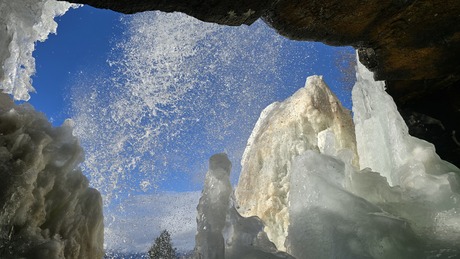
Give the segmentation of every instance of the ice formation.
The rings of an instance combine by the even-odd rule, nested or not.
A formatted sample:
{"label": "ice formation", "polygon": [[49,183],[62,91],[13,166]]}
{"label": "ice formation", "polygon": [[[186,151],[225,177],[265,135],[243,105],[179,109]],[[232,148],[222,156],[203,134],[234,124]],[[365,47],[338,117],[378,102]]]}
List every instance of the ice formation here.
{"label": "ice formation", "polygon": [[383,82],[374,82],[372,73],[359,63],[356,84],[353,91],[353,107],[356,136],[349,112],[344,110],[319,77],[310,77],[305,87],[284,102],[272,104],[263,111],[248,142],[242,161],[243,168],[236,192],[241,214],[258,216],[263,220],[268,237],[280,248],[297,258],[455,258],[460,256],[460,170],[451,164],[441,160],[430,143],[410,136],[394,102],[385,91]]}
{"label": "ice formation", "polygon": [[225,154],[218,154],[211,157],[209,161],[209,170],[206,176],[203,192],[197,208],[198,212],[197,222],[196,251],[197,258],[225,258],[225,241],[222,233],[225,226],[227,210],[228,210],[232,188],[229,177],[232,165]]}
{"label": "ice formation", "polygon": [[406,221],[385,212],[377,206],[366,200],[366,196],[360,197],[350,192],[349,187],[350,176],[354,173],[353,167],[336,157],[325,155],[313,150],[309,150],[294,159],[292,168],[289,201],[289,225],[286,245],[288,253],[298,258],[421,258],[417,247],[420,243]]}
{"label": "ice formation", "polygon": [[277,251],[275,246],[268,238],[263,229],[263,223],[256,217],[245,218],[240,215],[234,207],[232,195],[233,190],[229,179],[231,168],[231,164],[226,154],[221,153],[211,157],[209,161],[209,170],[206,175],[205,183],[201,197],[198,206],[196,245],[195,250],[195,258],[212,259],[224,258],[228,259],[273,258],[280,258],[291,259],[292,257],[285,253]]}
{"label": "ice formation", "polygon": [[98,191],[88,187],[88,181],[78,168],[79,163],[83,160],[83,152],[76,137],[72,133],[72,121],[66,121],[61,127],[53,128],[43,114],[36,112],[29,104],[17,105],[5,94],[0,94],[0,203],[2,207],[0,214],[0,258],[101,258],[103,254],[103,229],[102,200]]}
{"label": "ice formation", "polygon": [[370,168],[379,174],[369,172],[365,170],[360,174],[356,174],[352,180],[353,192],[365,198],[393,215],[404,218],[408,221],[415,232],[425,241],[427,246],[433,249],[443,248],[448,249],[456,249],[460,255],[460,169],[449,163],[440,159],[432,144],[409,135],[407,126],[398,112],[395,104],[389,95],[385,92],[384,83],[374,81],[371,73],[362,64],[358,65],[357,81],[353,90],[353,108],[357,139],[358,152],[360,159],[360,169]]}
{"label": "ice formation", "polygon": [[350,112],[341,106],[339,101],[319,76],[308,77],[305,87],[297,91],[294,95],[283,102],[270,104],[262,113],[250,137],[242,159],[242,170],[236,192],[236,197],[240,206],[239,211],[244,216],[259,216],[265,224],[265,230],[270,238],[280,250],[284,250],[284,244],[289,222],[288,201],[293,158],[308,150],[315,150],[324,154],[341,157],[346,160],[350,160],[352,164],[357,165],[358,161],[356,152],[354,130]]}
{"label": "ice formation", "polygon": [[31,77],[35,72],[35,61],[31,54],[35,48],[35,42],[46,40],[50,33],[56,33],[57,24],[54,20],[55,17],[62,15],[72,6],[77,6],[66,2],[51,0],[0,0],[0,88],[5,93],[12,94],[16,100],[28,100],[30,97],[28,92],[35,91],[31,84]]}

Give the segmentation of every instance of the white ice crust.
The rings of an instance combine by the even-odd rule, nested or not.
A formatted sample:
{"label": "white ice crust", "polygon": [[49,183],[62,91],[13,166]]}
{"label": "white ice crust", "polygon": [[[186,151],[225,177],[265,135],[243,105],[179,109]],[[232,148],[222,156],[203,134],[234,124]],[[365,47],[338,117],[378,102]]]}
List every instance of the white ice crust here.
{"label": "white ice crust", "polygon": [[31,80],[31,76],[35,73],[35,60],[32,56],[37,41],[45,41],[50,33],[56,33],[57,24],[54,20],[55,17],[62,15],[71,7],[77,7],[67,2],[52,0],[0,0],[0,89],[5,93],[13,95],[16,100],[28,100],[30,97],[29,93],[34,91]]}

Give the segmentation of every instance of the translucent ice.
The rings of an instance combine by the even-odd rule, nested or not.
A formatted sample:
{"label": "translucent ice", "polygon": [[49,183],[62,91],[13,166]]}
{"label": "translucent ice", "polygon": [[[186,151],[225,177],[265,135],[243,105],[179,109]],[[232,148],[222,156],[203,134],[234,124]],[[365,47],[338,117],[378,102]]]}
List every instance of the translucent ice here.
{"label": "translucent ice", "polygon": [[232,195],[232,187],[229,180],[231,165],[226,154],[216,154],[210,158],[209,165],[209,170],[206,175],[205,185],[197,208],[198,212],[197,221],[198,229],[196,237],[195,258],[214,259],[255,259],[282,258],[291,259],[292,257],[282,252],[278,252],[275,245],[269,241],[263,229],[263,223],[256,217],[245,218],[240,215],[234,207]]}
{"label": "translucent ice", "polygon": [[359,157],[361,169],[369,168],[378,173],[356,174],[352,182],[355,193],[369,200],[392,214],[406,218],[416,233],[422,237],[432,247],[458,247],[460,239],[460,170],[453,165],[440,159],[432,144],[409,135],[407,126],[398,112],[395,104],[392,99],[385,91],[385,86],[383,82],[374,82],[372,73],[359,63],[357,77],[357,82],[353,90],[353,107]]}
{"label": "translucent ice", "polygon": [[197,209],[198,210],[197,225],[198,231],[196,237],[196,254],[197,258],[224,258],[225,252],[224,238],[222,232],[225,226],[226,216],[229,205],[229,199],[232,192],[232,188],[229,177],[231,168],[230,162],[225,154],[216,154],[210,158],[209,165],[209,170],[206,175],[205,185]]}
{"label": "translucent ice", "polygon": [[354,171],[352,167],[337,158],[321,154],[316,151],[309,150],[296,158],[292,166],[290,194],[289,199],[289,225],[287,241],[287,252],[298,258],[420,258],[420,252],[416,249],[420,244],[410,227],[404,220],[393,216],[385,212],[377,206],[358,196],[354,195],[347,190],[348,176]]}

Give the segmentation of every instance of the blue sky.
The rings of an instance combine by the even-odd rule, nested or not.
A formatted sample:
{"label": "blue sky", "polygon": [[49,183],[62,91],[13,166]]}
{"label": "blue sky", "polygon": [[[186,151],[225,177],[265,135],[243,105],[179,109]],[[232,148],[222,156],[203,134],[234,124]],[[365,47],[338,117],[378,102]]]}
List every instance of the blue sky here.
{"label": "blue sky", "polygon": [[[107,247],[116,249],[139,250],[146,241],[152,240],[156,233],[145,236],[143,240],[120,242],[120,236],[133,237],[128,228],[121,223],[132,217],[126,214],[128,200],[132,211],[138,211],[138,220],[140,225],[165,219],[165,214],[154,210],[155,205],[145,205],[149,197],[176,197],[168,204],[172,207],[183,207],[183,200],[177,198],[179,193],[198,197],[207,167],[207,159],[214,153],[227,152],[233,164],[233,184],[237,181],[240,159],[247,139],[262,109],[269,104],[286,98],[303,85],[307,76],[315,74],[323,75],[325,80],[345,105],[350,109],[350,81],[343,80],[338,65],[343,55],[353,55],[351,48],[332,48],[319,43],[295,42],[282,38],[261,22],[237,28],[205,24],[183,15],[152,13],[126,16],[85,6],[68,12],[58,19],[58,35],[52,35],[43,43],[38,43],[34,54],[37,72],[32,81],[37,93],[32,95],[30,102],[36,109],[45,113],[56,126],[69,117],[77,122],[76,131],[86,152],[86,161],[83,168],[92,185],[101,191],[105,200],[106,229],[113,236],[106,236]],[[180,231],[172,232],[181,244],[192,237]],[[161,230],[161,224],[150,224],[152,232]],[[177,224],[184,220],[177,216]],[[142,201],[137,207],[134,201]]]}

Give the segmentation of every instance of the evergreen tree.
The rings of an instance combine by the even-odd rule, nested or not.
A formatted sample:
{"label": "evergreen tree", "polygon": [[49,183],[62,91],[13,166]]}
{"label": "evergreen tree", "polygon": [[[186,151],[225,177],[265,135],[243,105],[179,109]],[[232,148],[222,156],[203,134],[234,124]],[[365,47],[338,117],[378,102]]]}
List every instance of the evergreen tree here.
{"label": "evergreen tree", "polygon": [[176,257],[176,249],[172,247],[171,237],[168,231],[167,230],[163,230],[159,237],[156,238],[154,243],[150,249],[148,253],[150,258],[153,259],[175,259]]}

